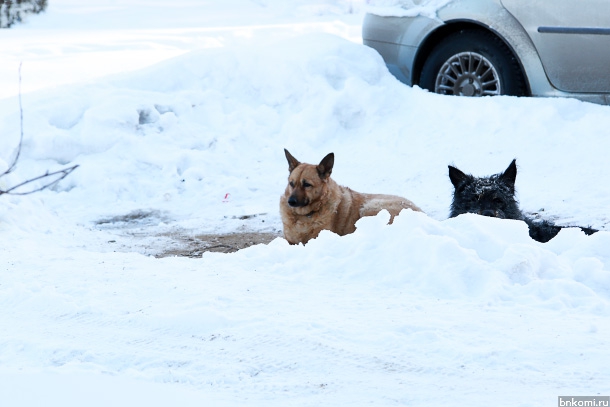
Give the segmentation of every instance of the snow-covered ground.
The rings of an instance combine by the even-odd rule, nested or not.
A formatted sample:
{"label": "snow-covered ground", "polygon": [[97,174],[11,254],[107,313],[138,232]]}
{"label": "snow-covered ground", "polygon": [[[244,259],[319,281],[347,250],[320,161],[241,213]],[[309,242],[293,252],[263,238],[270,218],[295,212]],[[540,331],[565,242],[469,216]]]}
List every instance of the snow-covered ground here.
{"label": "snow-covered ground", "polygon": [[[610,108],[567,99],[496,98],[470,99],[437,96],[398,83],[387,71],[378,54],[360,44],[360,25],[366,4],[349,0],[107,1],[50,0],[48,11],[0,34],[0,158],[3,169],[12,159],[19,139],[18,66],[23,61],[24,146],[16,171],[0,180],[3,189],[41,173],[77,164],[79,168],[53,189],[22,197],[0,195],[0,398],[6,406],[167,406],[474,405],[554,406],[559,395],[610,395],[610,209]],[[317,162],[332,150],[336,156],[333,178],[358,191],[404,195],[427,213],[404,212],[388,227],[386,213],[359,221],[356,233],[341,238],[327,231],[306,246],[290,246],[281,238],[231,254],[206,253],[200,258],[154,258],[176,231],[184,235],[248,231],[281,232],[278,204],[288,174],[283,147],[303,162]],[[524,223],[466,215],[447,220],[452,191],[447,164],[480,176],[503,171],[515,156],[519,167],[517,187],[522,209],[564,225],[589,225],[602,231],[589,237],[575,229],[564,230],[546,245],[530,240]]]}

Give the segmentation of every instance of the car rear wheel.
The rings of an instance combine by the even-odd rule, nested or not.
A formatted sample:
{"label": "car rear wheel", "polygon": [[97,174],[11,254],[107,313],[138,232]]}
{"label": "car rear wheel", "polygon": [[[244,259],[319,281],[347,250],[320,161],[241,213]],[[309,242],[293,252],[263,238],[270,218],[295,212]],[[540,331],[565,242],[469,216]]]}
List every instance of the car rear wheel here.
{"label": "car rear wheel", "polygon": [[419,85],[423,88],[436,93],[448,95],[472,96],[512,95],[517,96],[527,95],[526,88],[519,64],[509,48],[498,38],[488,32],[480,30],[463,30],[448,36],[433,49],[424,64],[420,77]]}

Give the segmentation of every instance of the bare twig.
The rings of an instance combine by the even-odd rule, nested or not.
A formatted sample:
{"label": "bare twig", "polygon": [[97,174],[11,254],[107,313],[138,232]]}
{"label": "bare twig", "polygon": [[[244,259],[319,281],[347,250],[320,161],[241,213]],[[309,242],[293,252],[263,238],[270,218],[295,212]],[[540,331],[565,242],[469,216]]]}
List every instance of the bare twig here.
{"label": "bare twig", "polygon": [[[65,178],[79,166],[75,165],[64,169],[52,172],[48,171],[44,174],[31,179],[27,180],[5,190],[0,189],[0,195],[6,194],[17,195],[26,195],[41,191],[54,185]],[[6,171],[0,174],[0,178],[10,173],[15,169],[21,153],[24,135],[23,126],[23,113],[21,91],[21,67],[22,63],[19,64],[19,98],[20,120],[20,137],[19,142],[15,156],[11,164]],[[46,183],[31,190],[23,192],[18,192],[17,190],[29,184],[40,180],[46,180]]]}
{"label": "bare twig", "polygon": [[[60,170],[50,173],[48,171],[44,174],[40,176],[30,179],[12,187],[6,190],[0,190],[0,195],[4,194],[19,195],[26,195],[41,191],[56,184],[67,176],[79,166],[74,164],[74,166]],[[58,177],[45,184],[32,190],[24,192],[13,192],[16,190],[26,185],[39,180],[47,178],[53,177],[56,176]]]}

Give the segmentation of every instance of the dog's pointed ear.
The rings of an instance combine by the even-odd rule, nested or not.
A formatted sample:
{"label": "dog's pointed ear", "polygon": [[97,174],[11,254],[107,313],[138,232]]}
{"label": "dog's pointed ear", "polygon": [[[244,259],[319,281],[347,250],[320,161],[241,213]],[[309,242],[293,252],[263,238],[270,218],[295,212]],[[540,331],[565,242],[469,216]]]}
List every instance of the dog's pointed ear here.
{"label": "dog's pointed ear", "polygon": [[450,165],[448,166],[449,170],[449,177],[451,181],[455,188],[457,188],[460,184],[468,179],[468,175],[463,172],[457,168]]}
{"label": "dog's pointed ear", "polygon": [[516,159],[515,158],[500,177],[511,189],[514,192],[517,173]]}
{"label": "dog's pointed ear", "polygon": [[331,176],[333,165],[334,167],[334,153],[330,153],[326,156],[325,156],[317,167],[317,170],[319,175],[321,179],[326,179]]}
{"label": "dog's pointed ear", "polygon": [[297,166],[301,164],[298,160],[291,155],[287,149],[284,149],[285,153],[289,166],[289,172],[291,173]]}

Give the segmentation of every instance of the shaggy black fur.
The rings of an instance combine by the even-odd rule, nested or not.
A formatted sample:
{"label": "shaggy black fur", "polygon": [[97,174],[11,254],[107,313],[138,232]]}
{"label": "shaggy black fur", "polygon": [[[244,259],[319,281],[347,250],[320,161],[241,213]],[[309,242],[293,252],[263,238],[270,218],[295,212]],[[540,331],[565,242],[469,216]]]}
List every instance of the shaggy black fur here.
{"label": "shaggy black fur", "polygon": [[[455,188],[450,217],[455,217],[464,213],[472,213],[487,216],[508,219],[522,220],[528,225],[530,238],[540,242],[547,242],[557,235],[562,228],[548,221],[531,219],[522,213],[515,198],[515,182],[517,173],[516,160],[513,160],[504,172],[486,177],[476,177],[466,174],[453,166],[449,166],[449,177]],[[588,227],[579,227],[585,234],[590,235],[598,231]]]}

